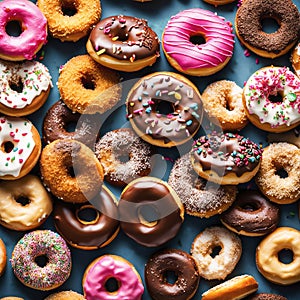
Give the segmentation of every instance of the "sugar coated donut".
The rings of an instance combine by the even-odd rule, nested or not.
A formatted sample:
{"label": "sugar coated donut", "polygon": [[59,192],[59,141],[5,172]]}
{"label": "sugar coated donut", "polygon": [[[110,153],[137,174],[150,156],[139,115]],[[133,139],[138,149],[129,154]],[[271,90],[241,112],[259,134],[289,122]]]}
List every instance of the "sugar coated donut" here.
{"label": "sugar coated donut", "polygon": [[256,184],[264,195],[272,201],[281,204],[287,204],[296,202],[300,197],[300,192],[299,188],[300,184],[300,149],[294,145],[282,142],[283,143],[273,143],[264,149],[260,169],[256,177]]}
{"label": "sugar coated donut", "polygon": [[[34,58],[36,54],[47,41],[47,21],[45,17],[35,4],[27,0],[16,0],[12,1],[8,0],[0,1],[0,58],[11,61],[15,61],[30,60]],[[6,28],[10,22],[17,22],[19,25],[22,32],[19,36],[12,36],[7,33]]]}
{"label": "sugar coated donut", "polygon": [[245,297],[250,294],[254,293],[258,288],[258,283],[253,276],[249,275],[241,275],[232,278],[220,284],[213,287],[207,291],[202,294],[202,300],[236,300],[241,299]]}
{"label": "sugar coated donut", "polygon": [[14,180],[22,177],[29,173],[38,161],[41,150],[41,140],[38,131],[30,121],[24,118],[17,118],[2,116],[0,116],[0,179],[9,180]]}
{"label": "sugar coated donut", "polygon": [[73,291],[61,291],[63,292],[58,292],[50,295],[43,300],[85,300],[84,296]]}
{"label": "sugar coated donut", "polygon": [[259,145],[249,139],[238,134],[228,133],[220,133],[213,131],[212,133],[201,137],[194,141],[192,149],[190,153],[193,166],[196,172],[204,179],[225,185],[227,184],[234,185],[252,180],[259,168],[261,160],[262,150]]}
{"label": "sugar coated donut", "polygon": [[234,131],[239,130],[245,127],[248,123],[248,119],[243,105],[242,94],[243,90],[235,82],[227,80],[219,80],[221,81],[214,82],[208,85],[205,89],[202,94],[202,99],[204,110],[206,111],[210,121],[221,127],[223,131]]}
{"label": "sugar coated donut", "polygon": [[121,71],[130,72],[137,71],[154,64],[159,56],[159,39],[157,35],[148,25],[147,20],[130,16],[116,15],[101,20],[93,29],[88,39],[86,47],[88,52],[95,61],[109,68]]}
{"label": "sugar coated donut", "polygon": [[293,50],[291,58],[292,65],[295,72],[300,79],[300,43],[298,43],[294,50]]}
{"label": "sugar coated donut", "polygon": [[50,92],[51,86],[52,88],[51,76],[47,67],[41,63],[36,61],[27,61],[20,64],[10,62],[0,61],[0,73],[1,71],[0,85],[1,89],[0,94],[0,112],[7,115],[14,116],[23,116],[31,114],[40,108],[46,101]]}
{"label": "sugar coated donut", "polygon": [[[242,246],[240,238],[235,234],[227,229],[222,227],[215,226],[213,227],[209,227],[197,235],[194,240],[191,247],[191,253],[197,263],[200,276],[208,280],[218,279],[219,280],[223,280],[233,271],[241,256],[242,250]],[[213,257],[211,255],[215,249],[218,249],[221,248],[217,255]]]}
{"label": "sugar coated donut", "polygon": [[[279,227],[274,231],[264,238],[257,247],[256,252],[256,262],[258,270],[266,279],[274,283],[282,285],[289,285],[300,281],[300,231],[293,228],[287,227]],[[286,249],[292,251],[293,255],[292,261],[289,263],[282,263],[278,256],[279,252]]]}
{"label": "sugar coated donut", "polygon": [[[152,298],[156,300],[188,300],[192,298],[197,290],[200,278],[196,263],[193,257],[184,251],[176,249],[165,249],[155,253],[150,257],[145,266],[145,279],[148,291]],[[177,278],[176,282],[172,284],[167,281],[167,272],[173,272]]]}
{"label": "sugar coated donut", "polygon": [[126,186],[122,192],[119,203],[119,215],[121,222],[121,227],[124,233],[138,243],[147,247],[155,247],[163,244],[175,237],[182,225],[184,218],[184,208],[179,198],[173,189],[165,182],[153,177],[142,177],[133,181]]}
{"label": "sugar coated donut", "polygon": [[0,224],[5,227],[14,230],[22,231],[34,229],[42,224],[52,212],[52,200],[50,195],[46,190],[38,177],[34,175],[28,175],[16,180],[8,182],[0,182]]}
{"label": "sugar coated donut", "polygon": [[101,5],[99,0],[75,0],[71,1],[67,0],[38,0],[37,4],[40,9],[47,19],[49,31],[53,37],[61,40],[62,42],[67,41],[71,41],[75,42],[87,35],[91,29],[99,20],[101,16]]}
{"label": "sugar coated donut", "polygon": [[244,299],[247,300],[289,300],[285,297],[280,295],[267,293],[258,293],[260,294],[251,295]]}
{"label": "sugar coated donut", "polygon": [[226,227],[232,231],[242,235],[251,236],[259,236],[267,234],[275,230],[279,222],[279,207],[271,203],[259,192],[255,190],[244,190],[237,193],[237,198],[232,206],[226,211],[222,214],[220,220]]}
{"label": "sugar coated donut", "polygon": [[[122,299],[141,300],[144,289],[140,276],[133,265],[125,259],[116,255],[103,255],[93,261],[87,268],[83,277],[83,285],[84,295],[86,300],[118,300]],[[117,284],[117,289],[111,292],[107,287],[109,279],[113,279]]]}
{"label": "sugar coated donut", "polygon": [[[150,145],[146,143],[137,136],[135,134],[130,128],[122,128],[108,132],[96,143],[96,154],[104,169],[105,180],[114,185],[119,186],[125,186],[133,180],[140,177],[149,175],[151,168],[151,155],[152,151]],[[121,162],[124,157],[129,158],[126,162]]]}
{"label": "sugar coated donut", "polygon": [[258,128],[271,132],[282,132],[287,131],[299,125],[300,121],[300,79],[286,67],[280,67],[270,66],[259,69],[247,80],[243,93],[243,100],[247,115],[250,121]]}
{"label": "sugar coated donut", "polygon": [[[176,15],[172,16],[164,30],[162,40],[163,49],[167,59],[172,66],[179,71],[189,75],[198,76],[206,76],[211,75],[221,70],[229,61],[233,54],[234,42],[234,37],[231,24],[222,17],[210,11],[199,8],[195,8],[182,11]],[[197,38],[203,38],[205,43],[198,44]]]}
{"label": "sugar coated donut", "polygon": [[161,147],[170,147],[182,144],[191,139],[196,133],[200,127],[203,114],[201,96],[197,88],[193,83],[183,76],[172,72],[156,72],[143,77],[131,88],[126,101],[127,113],[130,123],[137,134],[143,139],[153,145]]}
{"label": "sugar coated donut", "polygon": [[4,243],[0,237],[0,275],[1,277],[4,272],[6,267],[6,265],[7,257],[5,244]]}
{"label": "sugar coated donut", "polygon": [[57,140],[47,145],[42,152],[40,162],[40,169],[43,182],[50,190],[52,194],[64,201],[75,203],[82,203],[90,200],[100,192],[103,181],[103,168],[91,149],[78,141],[65,139],[67,140]]}
{"label": "sugar coated donut", "polygon": [[184,206],[186,213],[195,216],[208,218],[214,215],[221,213],[230,207],[235,200],[237,190],[235,186],[221,186],[211,182],[209,182],[199,177],[197,173],[193,169],[189,155],[190,154],[185,154],[176,160],[170,173],[168,181],[169,185],[174,189]]}
{"label": "sugar coated donut", "polygon": [[[242,44],[258,55],[269,58],[276,58],[286,53],[294,46],[298,39],[300,34],[300,14],[295,4],[290,0],[268,0],[264,1],[252,0],[244,1],[237,11],[235,21],[236,34]],[[263,31],[262,26],[262,21],[266,18],[272,18],[278,23],[279,27],[275,32],[268,33]]]}
{"label": "sugar coated donut", "polygon": [[83,114],[103,113],[112,108],[120,99],[121,88],[119,83],[120,79],[119,74],[112,70],[106,68],[97,63],[88,55],[80,55],[71,58],[62,68],[58,80],[58,88],[62,99],[65,103],[73,112],[77,112]]}
{"label": "sugar coated donut", "polygon": [[64,283],[69,277],[71,270],[71,254],[66,242],[62,239],[60,235],[50,230],[38,230],[27,233],[23,236],[16,245],[12,253],[11,263],[15,276],[25,285],[33,289],[45,291],[55,289]]}

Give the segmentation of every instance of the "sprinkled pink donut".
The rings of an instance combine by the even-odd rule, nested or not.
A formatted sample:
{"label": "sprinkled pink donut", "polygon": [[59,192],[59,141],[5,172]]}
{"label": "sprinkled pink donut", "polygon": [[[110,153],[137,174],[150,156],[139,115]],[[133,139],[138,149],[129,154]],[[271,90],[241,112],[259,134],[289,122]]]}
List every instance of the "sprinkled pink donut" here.
{"label": "sprinkled pink donut", "polygon": [[49,230],[38,230],[25,234],[24,236],[16,245],[12,253],[11,264],[15,275],[24,285],[37,290],[49,290],[57,288],[67,280],[71,271],[71,253],[65,241],[59,234]]}
{"label": "sprinkled pink donut", "polygon": [[[210,11],[198,8],[195,8],[182,11],[176,15],[171,17],[164,31],[162,41],[163,49],[167,59],[174,68],[183,73],[195,76],[207,76],[215,73],[222,69],[228,62],[233,54],[234,42],[234,36],[232,32],[232,26],[230,22]],[[204,43],[198,41],[202,38]]]}
{"label": "sprinkled pink donut", "polygon": [[[29,60],[33,59],[35,55],[46,42],[47,36],[47,20],[35,4],[27,0],[5,0],[0,3],[0,58],[7,60],[14,61]],[[11,36],[6,31],[7,26],[12,21],[19,22],[22,31],[19,36]]]}

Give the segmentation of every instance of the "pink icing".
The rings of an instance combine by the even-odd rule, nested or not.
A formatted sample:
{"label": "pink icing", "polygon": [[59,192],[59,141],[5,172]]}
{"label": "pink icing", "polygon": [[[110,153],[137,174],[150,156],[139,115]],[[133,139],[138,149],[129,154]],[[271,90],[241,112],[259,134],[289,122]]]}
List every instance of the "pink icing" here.
{"label": "pink icing", "polygon": [[[119,257],[112,255],[104,255],[90,268],[86,276],[83,286],[85,297],[88,300],[140,300],[144,291],[144,288],[136,273],[134,271],[131,265],[122,260],[116,259]],[[115,292],[111,293],[106,290],[105,285],[106,281],[110,278],[115,278],[120,284],[119,289]]]}
{"label": "pink icing", "polygon": [[[41,44],[45,44],[47,36],[47,23],[46,19],[37,6],[33,3],[27,0],[6,0],[1,2],[0,3],[0,53],[5,55],[14,57],[18,56],[22,56],[26,59],[33,59]],[[11,21],[19,21],[23,30],[19,37],[10,36],[6,32],[6,24]]]}
{"label": "pink icing", "polygon": [[[210,11],[197,8],[182,11],[176,15],[171,17],[164,31],[163,40],[164,51],[174,59],[183,70],[201,68],[209,68],[217,66],[225,62],[225,60],[232,56],[234,45],[234,37],[231,25],[222,17],[218,16]],[[199,36],[199,35],[203,36],[206,42],[204,44],[196,45],[190,41],[190,36]]]}

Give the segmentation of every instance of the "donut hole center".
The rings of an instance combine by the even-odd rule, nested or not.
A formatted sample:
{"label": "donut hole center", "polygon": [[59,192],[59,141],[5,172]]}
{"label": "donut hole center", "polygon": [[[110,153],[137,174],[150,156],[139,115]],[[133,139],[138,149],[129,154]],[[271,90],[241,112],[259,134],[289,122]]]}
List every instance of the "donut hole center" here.
{"label": "donut hole center", "polygon": [[12,90],[18,93],[22,93],[23,91],[23,83],[20,77],[12,79],[9,81],[9,85]]}
{"label": "donut hole center", "polygon": [[283,99],[281,94],[277,93],[276,95],[269,95],[268,98],[271,103],[282,103]]}
{"label": "donut hole center", "polygon": [[23,206],[29,205],[31,201],[30,200],[29,198],[21,195],[22,196],[17,197],[15,200],[15,201]]}
{"label": "donut hole center", "polygon": [[121,154],[117,156],[117,159],[122,163],[127,163],[130,159],[130,158],[129,154],[127,154],[123,153],[125,154]]}
{"label": "donut hole center", "polygon": [[107,279],[104,285],[107,292],[108,291],[109,293],[113,293],[118,291],[121,285],[121,284],[119,280],[113,277],[111,277]]}
{"label": "donut hole center", "polygon": [[18,37],[22,34],[23,30],[21,22],[17,20],[12,20],[8,22],[7,23],[5,27],[6,32],[9,36],[14,37]]}
{"label": "donut hole center", "polygon": [[141,224],[142,224],[148,227],[154,227],[157,223],[159,218],[159,214],[156,208],[149,204],[145,204],[147,205],[143,205],[138,208],[138,216]]}
{"label": "donut hole center", "polygon": [[290,264],[294,259],[294,254],[292,250],[288,249],[282,249],[282,250],[278,252],[278,259],[281,263],[286,264]]}
{"label": "donut hole center", "polygon": [[48,264],[49,260],[47,256],[47,255],[44,254],[42,255],[37,256],[34,260],[37,265],[41,268],[43,268]]}
{"label": "donut hole center", "polygon": [[219,255],[222,249],[223,248],[219,245],[214,245],[210,250],[210,255],[213,259],[214,258]]}
{"label": "donut hole center", "polygon": [[154,102],[156,102],[156,109],[155,109],[157,113],[164,115],[169,115],[174,113],[175,111],[175,107],[173,103],[169,101],[168,101],[153,99]]}
{"label": "donut hole center", "polygon": [[277,20],[271,16],[269,16],[264,18],[260,20],[261,26],[261,28],[263,32],[269,34],[274,33],[278,30],[280,26]]}
{"label": "donut hole center", "polygon": [[259,204],[255,202],[250,202],[252,203],[245,203],[240,206],[240,208],[244,211],[251,212],[259,210],[260,206]]}
{"label": "donut hole center", "polygon": [[70,133],[72,132],[76,132],[75,131],[77,124],[78,123],[74,122],[70,121],[72,122],[68,122],[65,127],[65,130]]}
{"label": "donut hole center", "polygon": [[93,206],[89,206],[89,205],[87,206],[83,206],[79,209],[76,212],[76,216],[80,223],[81,222],[83,224],[94,224],[99,220],[100,214],[98,210],[96,210]]}
{"label": "donut hole center", "polygon": [[73,166],[69,166],[68,168],[67,166],[67,172],[71,178],[75,178],[76,177],[75,172]]}
{"label": "donut hole center", "polygon": [[163,275],[164,281],[166,283],[170,285],[174,285],[177,281],[178,280],[178,276],[175,271],[170,270],[166,270]]}
{"label": "donut hole center", "polygon": [[64,2],[64,0],[61,7],[62,13],[64,16],[68,16],[70,17],[75,15],[78,11],[76,5],[75,7],[75,3],[71,2]]}
{"label": "donut hole center", "polygon": [[95,83],[93,79],[94,78],[88,77],[90,76],[86,76],[81,78],[81,82],[84,88],[90,90],[95,90],[96,86],[95,87]]}
{"label": "donut hole center", "polygon": [[282,167],[278,167],[277,169],[276,167],[276,171],[275,174],[281,178],[283,179],[288,177],[288,172]]}
{"label": "donut hole center", "polygon": [[206,43],[206,40],[204,36],[200,34],[191,36],[190,37],[189,39],[191,43],[197,46],[202,45]]}
{"label": "donut hole center", "polygon": [[14,148],[14,144],[10,141],[6,141],[2,143],[1,148],[2,152],[6,153],[10,153]]}

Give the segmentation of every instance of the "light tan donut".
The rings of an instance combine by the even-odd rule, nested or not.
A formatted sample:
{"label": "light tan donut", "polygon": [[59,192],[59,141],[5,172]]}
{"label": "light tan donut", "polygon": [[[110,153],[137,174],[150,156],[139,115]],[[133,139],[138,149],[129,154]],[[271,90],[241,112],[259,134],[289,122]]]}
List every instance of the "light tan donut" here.
{"label": "light tan donut", "polygon": [[[257,267],[259,271],[265,278],[274,283],[282,285],[289,285],[294,283],[300,281],[300,231],[296,229],[288,227],[279,227],[261,241],[256,250],[256,261]],[[293,253],[293,258],[292,262],[286,264],[280,261],[278,257],[278,253],[285,249],[290,249]]]}
{"label": "light tan donut", "polygon": [[22,298],[10,296],[9,297],[5,297],[0,299],[1,300],[25,300]]}
{"label": "light tan donut", "polygon": [[73,291],[61,291],[63,292],[58,292],[50,295],[43,300],[83,300],[85,299],[84,296]]}
{"label": "light tan donut", "polygon": [[215,6],[222,5],[224,5],[234,2],[234,0],[202,0],[205,2],[211,4]]}
{"label": "light tan donut", "polygon": [[292,65],[293,68],[297,76],[300,78],[300,43],[298,43],[298,44],[294,49],[292,53],[291,59]]}
{"label": "light tan donut", "polygon": [[0,237],[0,276],[4,273],[6,266],[7,257],[5,244],[4,243]]}

